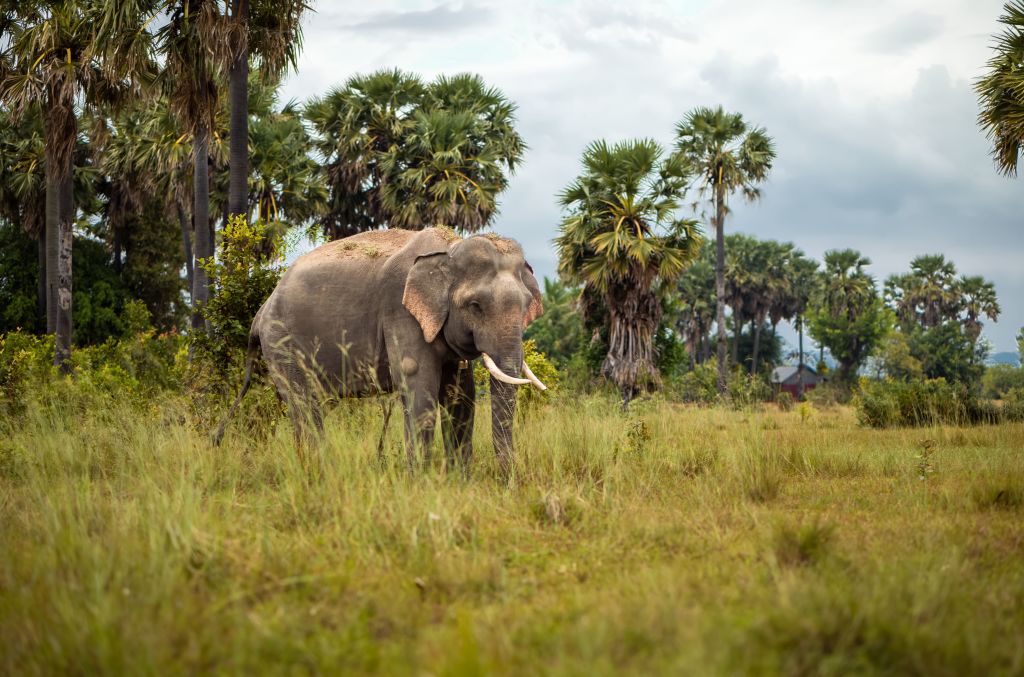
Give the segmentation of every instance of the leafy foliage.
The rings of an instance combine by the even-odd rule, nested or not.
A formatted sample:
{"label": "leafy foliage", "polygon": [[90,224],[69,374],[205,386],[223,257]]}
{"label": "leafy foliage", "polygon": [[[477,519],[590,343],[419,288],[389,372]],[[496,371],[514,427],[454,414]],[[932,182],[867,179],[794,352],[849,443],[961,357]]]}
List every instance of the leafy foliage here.
{"label": "leafy foliage", "polygon": [[998,20],[1006,28],[996,37],[993,49],[996,53],[989,59],[987,72],[974,84],[981,109],[978,116],[978,122],[993,146],[991,152],[998,171],[1011,176],[1016,175],[1019,158],[1024,139],[1024,0],[1011,0],[1003,5],[1004,14]]}
{"label": "leafy foliage", "polygon": [[884,380],[880,381],[865,381],[854,400],[859,420],[866,425],[878,428],[902,426],[960,425],[976,423],[994,423],[1002,419],[1001,410],[986,402],[978,400],[964,385],[952,383],[941,378],[909,381]]}
{"label": "leafy foliage", "polygon": [[497,197],[508,187],[508,177],[517,167],[527,146],[515,129],[515,106],[500,90],[487,86],[478,75],[441,76],[426,84],[418,76],[397,70],[386,70],[352,77],[345,85],[307,102],[305,115],[315,131],[317,149],[324,159],[329,191],[328,210],[319,220],[327,238],[334,239],[384,226],[417,229],[442,224],[467,232],[477,232],[491,223],[498,210]]}
{"label": "leafy foliage", "polygon": [[[260,307],[272,293],[282,273],[274,256],[268,261],[263,253],[268,246],[266,228],[260,223],[249,223],[240,215],[233,215],[223,230],[217,259],[197,262],[206,269],[211,280],[211,297],[204,309],[204,316],[209,324],[209,333],[199,333],[194,339],[197,347],[212,358],[213,365],[223,373],[240,364],[247,346],[253,320]],[[268,247],[275,254],[280,246],[280,241],[274,241]]]}

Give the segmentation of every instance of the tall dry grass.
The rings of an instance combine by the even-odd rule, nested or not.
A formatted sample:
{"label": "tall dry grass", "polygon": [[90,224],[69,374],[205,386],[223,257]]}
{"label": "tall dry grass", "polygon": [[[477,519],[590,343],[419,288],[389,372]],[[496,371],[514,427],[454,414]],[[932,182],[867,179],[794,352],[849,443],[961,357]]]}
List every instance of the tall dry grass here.
{"label": "tall dry grass", "polygon": [[185,402],[173,399],[145,407],[113,399],[97,409],[32,407],[0,447],[0,674],[159,674],[213,672],[500,673],[816,673],[1021,674],[1024,664],[1024,425],[877,431],[860,428],[851,411],[727,411],[639,401],[625,414],[614,401],[596,396],[559,399],[535,408],[517,428],[519,459],[512,482],[500,481],[485,415],[478,416],[475,459],[468,477],[443,469],[438,448],[433,468],[411,474],[405,466],[397,416],[392,417],[383,468],[376,454],[380,410],[371,402],[346,403],[328,416],[326,440],[299,461],[287,423],[269,430],[240,420],[219,449],[191,425]]}

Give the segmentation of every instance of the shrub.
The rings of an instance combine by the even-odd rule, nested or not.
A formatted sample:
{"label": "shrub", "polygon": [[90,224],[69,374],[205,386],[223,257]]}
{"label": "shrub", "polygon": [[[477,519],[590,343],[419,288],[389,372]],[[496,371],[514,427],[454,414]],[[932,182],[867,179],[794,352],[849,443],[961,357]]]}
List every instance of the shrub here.
{"label": "shrub", "polygon": [[987,368],[982,378],[982,396],[988,398],[1003,399],[1010,390],[1017,389],[1024,389],[1024,367],[1016,367],[1006,364],[996,364]]}
{"label": "shrub", "polygon": [[711,404],[718,400],[717,381],[717,361],[713,358],[703,363],[698,364],[690,371],[684,374],[680,378],[670,381],[667,388],[670,398],[692,403]]}
{"label": "shrub", "polygon": [[791,393],[787,391],[781,391],[776,394],[775,401],[780,411],[788,412],[792,410],[794,403],[794,399]]}
{"label": "shrub", "polygon": [[732,407],[739,408],[750,407],[770,400],[772,396],[771,387],[760,374],[750,374],[744,371],[736,371],[733,375],[728,384],[727,396]]}
{"label": "shrub", "polygon": [[0,336],[0,410],[1,418],[7,420],[20,416],[26,407],[26,393],[32,385],[43,382],[55,374],[52,366],[54,351],[54,343],[53,336],[36,336],[16,331]]}
{"label": "shrub", "polygon": [[945,424],[959,425],[964,424],[998,422],[1002,416],[1000,410],[990,402],[981,401],[973,397],[965,385],[949,383],[942,378],[917,381],[898,381],[888,380],[863,382],[860,393],[854,399],[858,417],[862,424],[878,428],[901,426],[921,426]]}
{"label": "shrub", "polygon": [[198,262],[210,277],[210,298],[201,313],[208,324],[208,333],[194,332],[193,349],[201,354],[199,362],[207,362],[216,369],[221,379],[225,378],[232,369],[242,363],[253,319],[260,307],[273,291],[282,273],[282,269],[277,263],[281,242],[279,238],[270,238],[262,223],[249,223],[240,215],[233,215],[222,232],[218,258]]}
{"label": "shrub", "polygon": [[822,409],[826,409],[849,402],[851,396],[851,392],[845,385],[840,382],[834,381],[822,382],[816,387],[805,392],[805,399],[816,407]]}

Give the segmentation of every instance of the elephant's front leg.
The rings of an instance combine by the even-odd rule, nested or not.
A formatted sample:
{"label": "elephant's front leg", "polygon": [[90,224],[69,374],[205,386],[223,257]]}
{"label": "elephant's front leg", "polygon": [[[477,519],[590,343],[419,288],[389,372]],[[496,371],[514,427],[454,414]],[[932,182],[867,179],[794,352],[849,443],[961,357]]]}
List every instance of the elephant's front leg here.
{"label": "elephant's front leg", "polygon": [[404,414],[405,447],[410,469],[416,469],[418,453],[422,453],[425,466],[430,464],[437,413],[438,396],[440,388],[440,376],[439,369],[424,368],[418,365],[413,370],[412,363],[418,362],[409,356],[402,360],[403,379],[401,389]]}
{"label": "elephant's front leg", "polygon": [[472,440],[475,406],[475,388],[472,361],[446,364],[442,371],[441,393],[442,399],[442,427],[447,463],[453,463],[461,467],[466,473],[472,456]]}

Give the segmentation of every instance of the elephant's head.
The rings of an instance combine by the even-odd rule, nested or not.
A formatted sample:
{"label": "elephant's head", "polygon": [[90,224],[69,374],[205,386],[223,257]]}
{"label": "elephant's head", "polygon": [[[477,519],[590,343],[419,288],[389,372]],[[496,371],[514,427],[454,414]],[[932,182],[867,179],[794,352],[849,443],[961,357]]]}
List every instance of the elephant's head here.
{"label": "elephant's head", "polygon": [[[544,387],[524,363],[522,334],[525,327],[543,312],[538,283],[518,244],[512,240],[486,235],[456,241],[444,249],[418,256],[408,273],[403,300],[404,305],[418,321],[428,343],[440,338],[461,358],[470,359],[482,356],[492,376],[492,413],[495,447],[504,463],[511,453],[511,427],[515,403],[515,385],[531,383],[540,388]],[[526,379],[518,378],[519,373],[525,373]]]}

